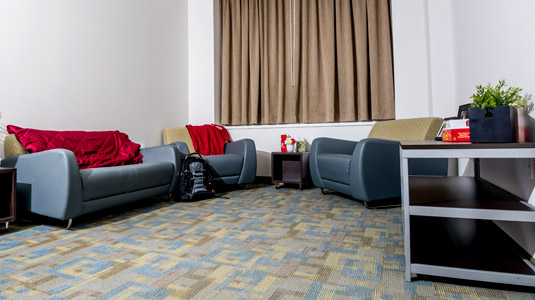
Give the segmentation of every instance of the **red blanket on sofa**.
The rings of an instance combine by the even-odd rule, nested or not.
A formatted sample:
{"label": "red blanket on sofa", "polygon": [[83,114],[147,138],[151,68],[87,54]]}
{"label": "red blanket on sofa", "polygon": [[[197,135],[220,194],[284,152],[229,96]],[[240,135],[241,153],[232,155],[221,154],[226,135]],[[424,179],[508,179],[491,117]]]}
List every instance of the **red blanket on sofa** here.
{"label": "red blanket on sofa", "polygon": [[8,133],[14,134],[23,147],[31,153],[60,148],[72,151],[75,155],[79,165],[80,169],[141,163],[143,155],[139,151],[140,145],[132,142],[125,133],[117,131],[93,131],[89,132],[81,131],[52,131],[22,128],[11,125],[7,126]]}
{"label": "red blanket on sofa", "polygon": [[227,141],[232,143],[232,141],[226,129],[222,126],[214,124],[199,125],[201,126],[185,125],[188,131],[192,140],[195,151],[199,152],[202,155],[217,155],[224,154],[224,148]]}

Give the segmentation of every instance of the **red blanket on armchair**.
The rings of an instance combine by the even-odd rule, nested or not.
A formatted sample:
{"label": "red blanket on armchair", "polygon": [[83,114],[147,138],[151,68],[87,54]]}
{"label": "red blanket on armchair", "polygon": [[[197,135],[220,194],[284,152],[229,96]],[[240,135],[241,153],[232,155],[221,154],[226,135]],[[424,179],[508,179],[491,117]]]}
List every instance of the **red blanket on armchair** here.
{"label": "red blanket on armchair", "polygon": [[224,148],[227,141],[232,143],[232,141],[226,129],[222,126],[214,124],[199,125],[201,126],[185,125],[188,131],[192,140],[195,151],[199,152],[202,155],[217,155],[224,154]]}
{"label": "red blanket on armchair", "polygon": [[52,131],[22,128],[11,125],[7,126],[8,133],[15,134],[18,141],[22,144],[23,148],[32,153],[58,148],[70,150],[74,153],[78,162],[80,169],[141,163],[143,155],[139,151],[140,145],[132,142],[125,133],[117,131],[93,131],[89,132],[81,131]]}

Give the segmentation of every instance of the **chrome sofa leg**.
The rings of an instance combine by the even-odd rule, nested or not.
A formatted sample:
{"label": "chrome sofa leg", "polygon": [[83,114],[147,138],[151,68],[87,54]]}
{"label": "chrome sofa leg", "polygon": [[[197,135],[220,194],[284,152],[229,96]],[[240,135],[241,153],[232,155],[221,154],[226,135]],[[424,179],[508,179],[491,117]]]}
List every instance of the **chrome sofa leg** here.
{"label": "chrome sofa leg", "polygon": [[324,190],[326,189],[320,188],[321,192],[323,195],[327,195],[327,192]]}
{"label": "chrome sofa leg", "polygon": [[72,220],[74,219],[69,219],[66,229],[68,229],[66,230],[70,229],[70,228],[72,224]]}
{"label": "chrome sofa leg", "polygon": [[9,224],[9,222],[6,222],[5,225],[5,230],[8,230]]}

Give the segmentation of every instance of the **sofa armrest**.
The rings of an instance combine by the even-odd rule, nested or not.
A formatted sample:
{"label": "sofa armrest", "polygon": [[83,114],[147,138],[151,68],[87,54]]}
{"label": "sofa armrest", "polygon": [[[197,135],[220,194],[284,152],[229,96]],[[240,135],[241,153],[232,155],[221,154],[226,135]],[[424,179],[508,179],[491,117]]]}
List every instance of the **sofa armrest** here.
{"label": "sofa armrest", "polygon": [[353,153],[358,142],[338,139],[328,138],[322,138],[314,139],[311,146],[309,158],[309,166],[312,180],[315,186],[321,188],[326,188],[321,179],[320,172],[318,168],[317,159],[318,155],[323,153],[344,154],[350,155]]}
{"label": "sofa armrest", "polygon": [[381,139],[364,139],[359,142],[354,151],[351,162],[350,169],[351,178],[350,181],[352,196],[356,199],[367,201],[399,197],[401,188],[400,183],[400,156],[399,152],[400,144],[398,141],[394,141]]}
{"label": "sofa armrest", "polygon": [[250,139],[244,139],[228,143],[225,146],[225,154],[238,154],[243,156],[243,165],[238,184],[246,184],[255,182],[257,165],[256,149],[254,141]]}
{"label": "sofa armrest", "polygon": [[175,191],[178,180],[178,175],[181,169],[181,158],[178,149],[173,145],[165,145],[163,146],[159,146],[147,148],[140,149],[140,152],[143,156],[142,162],[169,162],[173,163],[174,167],[173,177],[170,185],[169,194]]}
{"label": "sofa armrest", "polygon": [[78,163],[73,152],[63,149],[55,149],[37,153],[17,156],[5,159],[1,161],[1,165],[5,167],[17,168],[17,195],[20,202],[28,211],[42,215],[62,220],[71,219],[82,215],[82,201],[83,197],[82,184]]}
{"label": "sofa armrest", "polygon": [[181,160],[191,153],[186,143],[181,141],[179,141],[171,144],[169,145],[172,145],[176,147],[178,149]]}

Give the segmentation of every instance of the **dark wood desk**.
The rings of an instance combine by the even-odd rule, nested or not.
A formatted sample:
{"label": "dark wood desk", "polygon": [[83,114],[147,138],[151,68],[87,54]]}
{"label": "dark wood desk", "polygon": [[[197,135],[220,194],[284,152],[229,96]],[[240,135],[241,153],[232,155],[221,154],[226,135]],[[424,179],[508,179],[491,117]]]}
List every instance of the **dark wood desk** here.
{"label": "dark wood desk", "polygon": [[0,167],[0,222],[5,223],[5,228],[8,229],[9,223],[15,221],[16,217],[16,169],[12,168],[6,168]]}
{"label": "dark wood desk", "polygon": [[535,223],[535,207],[529,203],[479,177],[478,163],[475,163],[475,177],[457,176],[446,177],[416,176],[408,176],[408,158],[465,158],[478,160],[480,158],[535,158],[535,143],[452,143],[428,141],[430,142],[400,142],[403,223],[405,250],[406,281],[412,281],[411,273],[490,282],[530,286],[535,286],[535,266],[530,261],[531,255],[524,250],[510,237],[497,226],[494,221],[523,222]]}

